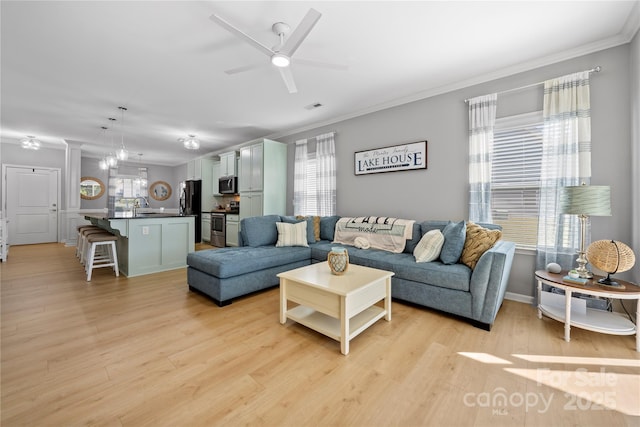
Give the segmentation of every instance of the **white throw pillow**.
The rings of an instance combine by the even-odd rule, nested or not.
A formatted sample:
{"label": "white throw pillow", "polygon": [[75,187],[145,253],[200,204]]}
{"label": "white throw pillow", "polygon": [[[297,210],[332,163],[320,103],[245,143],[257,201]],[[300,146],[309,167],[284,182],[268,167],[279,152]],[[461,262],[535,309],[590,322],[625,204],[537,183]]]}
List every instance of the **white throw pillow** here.
{"label": "white throw pillow", "polygon": [[440,230],[436,229],[428,232],[423,236],[418,244],[417,244],[413,254],[417,262],[430,262],[436,260],[440,255],[441,250],[444,243],[444,236]]}
{"label": "white throw pillow", "polygon": [[307,236],[307,220],[292,224],[290,223],[276,222],[278,234],[278,239],[276,243],[276,247],[295,246],[301,246],[308,247]]}

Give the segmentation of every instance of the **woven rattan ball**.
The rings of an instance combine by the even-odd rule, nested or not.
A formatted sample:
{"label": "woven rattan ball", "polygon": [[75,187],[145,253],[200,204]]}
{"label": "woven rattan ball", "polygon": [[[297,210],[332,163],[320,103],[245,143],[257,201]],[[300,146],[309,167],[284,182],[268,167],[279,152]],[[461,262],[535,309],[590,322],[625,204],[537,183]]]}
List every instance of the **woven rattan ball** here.
{"label": "woven rattan ball", "polygon": [[599,240],[590,244],[586,253],[587,260],[595,267],[607,273],[623,272],[632,268],[635,262],[635,256],[631,248],[622,242],[611,240]]}

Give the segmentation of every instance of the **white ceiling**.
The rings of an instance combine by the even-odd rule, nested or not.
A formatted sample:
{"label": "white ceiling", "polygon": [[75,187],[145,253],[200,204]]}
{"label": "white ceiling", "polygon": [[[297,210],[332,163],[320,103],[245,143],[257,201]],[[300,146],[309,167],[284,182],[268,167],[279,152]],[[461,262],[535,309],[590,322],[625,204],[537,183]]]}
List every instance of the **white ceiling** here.
{"label": "white ceiling", "polygon": [[[179,165],[195,157],[264,136],[276,136],[450,90],[630,41],[640,24],[639,1],[497,1],[436,1],[278,2],[156,1],[1,1],[1,142],[14,143],[31,134],[51,146],[64,146],[65,141],[81,143],[84,156],[100,157],[123,137],[131,153],[142,153],[145,164]],[[321,69],[300,64],[291,68],[299,91],[290,95],[278,73],[269,63],[268,57],[208,19],[213,12],[221,15],[267,46],[274,46],[278,40],[271,30],[272,23],[283,21],[295,28],[311,6],[323,15],[293,57],[348,65],[347,71]],[[203,145],[197,152],[184,150],[176,139],[195,133]],[[263,62],[264,67],[231,76],[224,70]],[[100,126],[111,126],[108,117],[119,119],[105,135]],[[118,106],[128,107],[122,128]],[[324,106],[311,110],[304,107],[317,102]]]}

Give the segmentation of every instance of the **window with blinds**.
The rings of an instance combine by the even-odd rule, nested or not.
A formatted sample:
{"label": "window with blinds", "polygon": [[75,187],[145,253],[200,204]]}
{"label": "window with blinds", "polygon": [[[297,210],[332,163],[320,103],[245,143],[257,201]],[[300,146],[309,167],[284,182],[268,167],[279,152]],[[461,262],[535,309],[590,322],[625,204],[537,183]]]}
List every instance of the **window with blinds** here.
{"label": "window with blinds", "polygon": [[306,205],[304,209],[304,215],[316,216],[318,211],[317,206],[317,189],[316,168],[316,153],[312,152],[307,154],[306,186]]}
{"label": "window with blinds", "polygon": [[497,119],[494,134],[491,179],[491,206],[493,222],[503,227],[503,239],[515,242],[517,247],[524,249],[535,249],[537,240],[538,210],[542,153],[543,125],[542,112],[526,114]]}

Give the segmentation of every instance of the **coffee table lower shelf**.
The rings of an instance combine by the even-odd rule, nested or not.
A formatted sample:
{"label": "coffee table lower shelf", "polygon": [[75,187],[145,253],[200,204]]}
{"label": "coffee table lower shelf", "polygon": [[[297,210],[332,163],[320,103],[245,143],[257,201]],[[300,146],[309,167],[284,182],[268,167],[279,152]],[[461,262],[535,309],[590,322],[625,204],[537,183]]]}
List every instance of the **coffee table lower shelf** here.
{"label": "coffee table lower shelf", "polygon": [[[309,307],[299,305],[287,311],[286,316],[290,319],[331,338],[337,341],[341,342],[341,324],[339,319],[327,315]],[[351,340],[377,321],[385,316],[386,312],[382,307],[376,306],[371,306],[349,319],[349,331],[347,340]]]}

